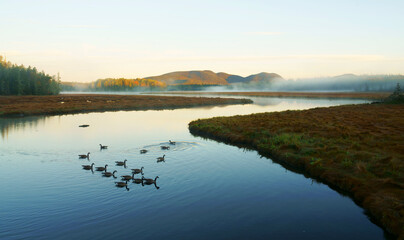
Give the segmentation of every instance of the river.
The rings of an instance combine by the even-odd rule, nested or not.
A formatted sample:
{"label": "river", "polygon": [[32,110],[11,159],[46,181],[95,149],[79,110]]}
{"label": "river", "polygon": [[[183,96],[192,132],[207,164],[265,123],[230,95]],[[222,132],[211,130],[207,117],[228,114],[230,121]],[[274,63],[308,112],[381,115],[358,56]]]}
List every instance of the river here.
{"label": "river", "polygon": [[[0,141],[0,239],[186,239],[384,239],[384,231],[370,221],[362,208],[358,207],[350,198],[342,195],[325,185],[288,170],[255,152],[193,136],[188,132],[188,122],[200,118],[289,110],[368,102],[362,100],[262,98],[253,98],[255,104],[154,111],[125,111],[55,116],[0,119],[1,136]],[[131,168],[144,168],[144,177],[149,178],[159,177],[155,186],[129,183],[127,188],[116,188],[114,182],[119,181],[119,176],[131,174]],[[82,165],[92,163],[98,167],[108,164],[107,171],[117,170],[118,179],[103,177],[101,173],[82,169]],[[78,154],[85,154],[90,151],[90,159],[78,159]],[[122,161],[127,159],[127,166],[116,166],[114,161]],[[157,162],[156,158],[165,155],[165,162]],[[108,145],[108,149],[100,150],[99,144]],[[161,150],[162,145],[170,146],[170,150]],[[148,150],[147,154],[140,154],[140,149]],[[176,145],[169,145],[168,140],[176,141]],[[86,128],[77,127],[83,124],[91,125]]]}

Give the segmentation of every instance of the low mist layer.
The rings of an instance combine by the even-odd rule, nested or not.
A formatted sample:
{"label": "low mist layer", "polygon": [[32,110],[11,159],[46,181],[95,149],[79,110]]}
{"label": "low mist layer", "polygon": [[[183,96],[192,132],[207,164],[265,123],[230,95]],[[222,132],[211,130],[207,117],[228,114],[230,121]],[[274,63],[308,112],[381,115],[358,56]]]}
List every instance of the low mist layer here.
{"label": "low mist layer", "polygon": [[298,79],[285,79],[275,73],[265,73],[265,72],[244,77],[221,72],[217,73],[210,71],[180,71],[140,79],[110,78],[102,79],[89,83],[84,83],[62,82],[62,90],[65,91],[164,91],[262,91],[281,91],[285,92],[289,91],[304,92],[314,91],[335,92],[389,92],[393,91],[397,83],[404,85],[404,75],[361,75],[347,74],[334,77],[329,77]]}

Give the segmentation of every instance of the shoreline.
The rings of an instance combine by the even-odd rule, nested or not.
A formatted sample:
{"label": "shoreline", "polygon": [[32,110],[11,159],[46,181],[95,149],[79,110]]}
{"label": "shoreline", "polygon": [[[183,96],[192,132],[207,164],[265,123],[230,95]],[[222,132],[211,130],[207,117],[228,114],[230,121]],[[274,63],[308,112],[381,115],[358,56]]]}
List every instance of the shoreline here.
{"label": "shoreline", "polygon": [[60,94],[62,95],[40,96],[0,96],[0,117],[19,117],[41,115],[58,115],[97,112],[116,111],[156,110],[164,110],[184,108],[238,104],[249,104],[253,101],[249,99],[194,97],[161,96],[139,95],[119,95],[97,94]]}
{"label": "shoreline", "polygon": [[354,99],[363,99],[380,100],[387,97],[392,93],[386,92],[217,92],[179,91],[174,91],[172,92],[156,92],[144,93],[147,94],[176,94],[208,95],[213,95],[236,96],[264,97],[294,98],[320,98],[333,99],[337,98]]}
{"label": "shoreline", "polygon": [[[402,121],[398,114],[404,110],[404,105],[365,104],[303,110],[253,114],[244,116],[218,117],[193,121],[189,125],[190,132],[194,135],[249,149],[256,150],[260,154],[266,156],[290,170],[304,175],[326,184],[331,188],[351,197],[357,205],[362,207],[375,223],[396,236],[404,237],[404,176],[402,159],[404,154],[400,146],[404,141]],[[379,111],[382,116],[377,118]],[[384,124],[390,120],[391,124]]]}

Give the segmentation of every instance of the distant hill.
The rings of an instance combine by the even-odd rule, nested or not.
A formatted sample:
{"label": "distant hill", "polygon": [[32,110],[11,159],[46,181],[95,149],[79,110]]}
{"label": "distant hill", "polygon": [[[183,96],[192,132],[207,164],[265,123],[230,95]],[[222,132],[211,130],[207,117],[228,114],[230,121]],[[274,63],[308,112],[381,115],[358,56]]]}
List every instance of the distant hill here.
{"label": "distant hill", "polygon": [[216,73],[206,70],[204,71],[183,71],[173,72],[165,74],[158,76],[147,77],[144,79],[149,79],[158,81],[166,83],[168,85],[228,85],[227,81],[223,78],[219,77]]}
{"label": "distant hill", "polygon": [[276,79],[281,79],[283,78],[279,75],[275,73],[269,73],[264,72],[257,74],[246,77],[247,82],[259,82],[264,81],[268,82],[273,80]]}
{"label": "distant hill", "polygon": [[236,83],[245,83],[265,81],[268,82],[272,80],[277,78],[282,79],[280,75],[273,73],[261,73],[249,76],[245,78],[237,75],[233,75],[222,72],[217,73],[207,70],[203,71],[183,71],[173,72],[165,74],[158,76],[147,77],[146,79],[150,79],[163,82],[169,85],[226,85]]}

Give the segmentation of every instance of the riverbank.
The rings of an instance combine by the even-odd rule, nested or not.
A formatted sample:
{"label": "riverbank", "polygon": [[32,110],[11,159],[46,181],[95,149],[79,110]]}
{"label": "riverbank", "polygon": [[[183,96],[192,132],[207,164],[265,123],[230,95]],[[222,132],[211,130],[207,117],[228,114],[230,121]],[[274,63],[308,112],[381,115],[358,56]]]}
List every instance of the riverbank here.
{"label": "riverbank", "polygon": [[172,92],[153,92],[150,94],[189,94],[196,95],[194,94],[201,95],[220,95],[239,96],[262,97],[275,97],[298,98],[336,98],[359,99],[365,99],[380,100],[385,98],[391,94],[387,92],[212,92],[190,91],[174,91]]}
{"label": "riverbank", "polygon": [[248,104],[253,102],[248,99],[218,98],[187,97],[163,96],[133,95],[114,95],[92,94],[64,94],[53,96],[0,96],[0,117],[24,116],[35,115],[51,115],[76,113],[97,112],[131,110],[158,110],[196,107],[205,106],[214,106],[234,104]]}
{"label": "riverbank", "polygon": [[288,168],[304,174],[321,181],[351,196],[357,204],[363,207],[374,220],[389,232],[404,238],[404,129],[402,114],[404,110],[404,104],[391,105],[383,104],[362,104],[305,110],[255,114],[243,116],[219,117],[194,121],[189,124],[189,128],[192,134],[256,150],[261,154],[270,157]]}

